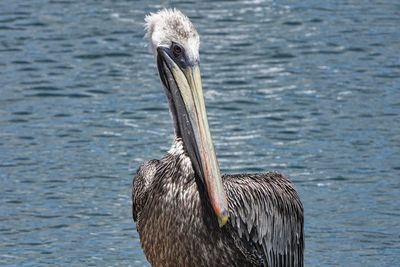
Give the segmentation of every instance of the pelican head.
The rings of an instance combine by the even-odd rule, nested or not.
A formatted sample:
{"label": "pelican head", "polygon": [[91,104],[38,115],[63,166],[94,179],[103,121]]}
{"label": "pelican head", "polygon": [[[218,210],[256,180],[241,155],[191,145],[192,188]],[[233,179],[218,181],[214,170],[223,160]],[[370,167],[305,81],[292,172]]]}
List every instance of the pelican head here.
{"label": "pelican head", "polygon": [[219,167],[211,137],[204,101],[199,64],[199,35],[187,16],[175,9],[165,9],[145,17],[147,32],[156,61],[160,77],[167,96],[174,123],[176,136],[182,139],[185,149],[192,163],[196,175],[205,186],[209,201],[221,227],[228,221],[228,212],[226,195],[223,186]]}

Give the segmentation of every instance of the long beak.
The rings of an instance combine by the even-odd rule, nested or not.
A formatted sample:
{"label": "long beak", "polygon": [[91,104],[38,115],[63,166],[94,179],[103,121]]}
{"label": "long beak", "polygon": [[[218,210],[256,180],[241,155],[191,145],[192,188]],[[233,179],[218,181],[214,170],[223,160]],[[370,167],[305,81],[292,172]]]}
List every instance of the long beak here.
{"label": "long beak", "polygon": [[210,203],[217,217],[221,228],[228,220],[228,212],[226,195],[223,186],[219,167],[211,137],[208,122],[204,101],[199,63],[189,64],[185,63],[185,61],[175,62],[169,48],[160,47],[157,49],[158,55],[157,62],[160,76],[165,88],[170,103],[170,108],[174,118],[176,131],[177,135],[182,138],[186,150],[191,160],[196,173],[205,185]]}

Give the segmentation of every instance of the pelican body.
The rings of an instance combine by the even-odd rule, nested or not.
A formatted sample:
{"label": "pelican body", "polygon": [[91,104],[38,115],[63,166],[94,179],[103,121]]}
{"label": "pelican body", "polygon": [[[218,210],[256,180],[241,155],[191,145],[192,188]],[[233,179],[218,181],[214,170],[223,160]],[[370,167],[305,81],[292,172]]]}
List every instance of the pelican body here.
{"label": "pelican body", "polygon": [[304,235],[303,230],[304,220],[302,204],[291,182],[284,176],[275,172],[255,174],[221,175],[210,133],[205,107],[199,65],[199,35],[188,18],[178,10],[165,9],[146,17],[146,29],[155,58],[159,74],[167,96],[175,130],[175,139],[168,153],[161,160],[150,160],[140,166],[133,181],[132,198],[132,208],[133,216],[144,252],[149,262],[155,266],[303,266]]}

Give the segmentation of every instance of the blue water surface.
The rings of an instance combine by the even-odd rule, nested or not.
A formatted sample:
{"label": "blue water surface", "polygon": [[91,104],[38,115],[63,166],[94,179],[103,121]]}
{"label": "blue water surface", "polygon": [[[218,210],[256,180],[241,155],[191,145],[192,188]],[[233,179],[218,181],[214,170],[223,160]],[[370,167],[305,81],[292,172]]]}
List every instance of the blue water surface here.
{"label": "blue water surface", "polygon": [[305,262],[307,266],[399,266],[400,258],[400,5],[398,0],[370,1],[130,1],[4,0],[0,4],[0,266],[147,266],[131,215],[130,191],[133,174],[144,160],[163,157],[172,142],[173,131],[167,103],[143,30],[144,15],[164,7],[177,7],[190,16],[201,35],[201,66],[207,108],[214,142],[222,170],[229,173],[275,170],[291,177],[304,203],[306,241]]}

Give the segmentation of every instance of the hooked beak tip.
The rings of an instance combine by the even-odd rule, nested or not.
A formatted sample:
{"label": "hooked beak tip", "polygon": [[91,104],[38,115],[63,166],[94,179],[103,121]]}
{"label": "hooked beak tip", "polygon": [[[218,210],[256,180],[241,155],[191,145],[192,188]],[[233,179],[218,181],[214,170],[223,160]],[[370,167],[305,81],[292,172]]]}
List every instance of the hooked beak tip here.
{"label": "hooked beak tip", "polygon": [[229,219],[229,215],[227,210],[223,210],[218,216],[219,227],[221,228],[227,223]]}

